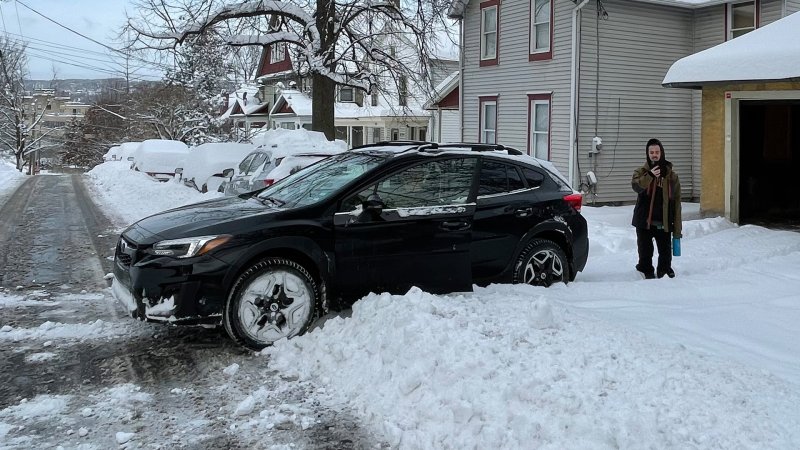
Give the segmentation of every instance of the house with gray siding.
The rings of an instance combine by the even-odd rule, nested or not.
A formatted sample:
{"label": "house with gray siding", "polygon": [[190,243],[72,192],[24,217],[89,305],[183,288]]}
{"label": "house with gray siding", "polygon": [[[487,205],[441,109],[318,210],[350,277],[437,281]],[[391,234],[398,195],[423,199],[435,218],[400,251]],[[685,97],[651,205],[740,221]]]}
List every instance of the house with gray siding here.
{"label": "house with gray siding", "polygon": [[670,66],[677,60],[763,26],[800,9],[800,0],[762,0],[740,1],[700,0],[525,0],[453,0],[448,14],[461,22],[461,52],[459,90],[461,140],[503,143],[554,163],[585,196],[586,203],[610,204],[633,201],[629,178],[633,170],[645,161],[645,142],[652,137],[660,138],[681,179],[684,199],[699,199],[701,188],[701,95],[698,91],[663,88],[662,81]]}

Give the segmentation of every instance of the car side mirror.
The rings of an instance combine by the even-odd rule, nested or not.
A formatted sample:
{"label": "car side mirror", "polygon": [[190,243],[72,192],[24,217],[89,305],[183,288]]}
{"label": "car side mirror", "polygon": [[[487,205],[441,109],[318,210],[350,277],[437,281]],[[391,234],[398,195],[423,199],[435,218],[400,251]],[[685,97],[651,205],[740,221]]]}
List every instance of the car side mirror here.
{"label": "car side mirror", "polygon": [[222,173],[222,177],[225,178],[229,178],[233,177],[234,173],[234,169],[230,168],[229,169],[225,169]]}
{"label": "car side mirror", "polygon": [[379,216],[382,212],[386,205],[384,203],[381,198],[377,193],[374,193],[369,195],[367,199],[362,203],[362,210],[370,214],[374,217]]}

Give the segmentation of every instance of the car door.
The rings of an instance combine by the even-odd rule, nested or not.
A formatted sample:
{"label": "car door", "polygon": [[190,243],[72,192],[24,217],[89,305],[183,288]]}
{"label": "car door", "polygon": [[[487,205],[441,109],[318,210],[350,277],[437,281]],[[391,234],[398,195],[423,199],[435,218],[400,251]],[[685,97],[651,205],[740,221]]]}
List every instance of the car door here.
{"label": "car door", "polygon": [[[405,293],[413,286],[435,293],[471,290],[470,245],[475,203],[470,201],[477,161],[475,157],[436,159],[407,167],[361,189],[345,199],[334,218],[335,238],[336,282],[343,295],[356,298],[370,292]],[[378,211],[365,210],[364,200],[374,203],[383,207]]]}
{"label": "car door", "polygon": [[542,219],[541,206],[537,191],[543,180],[542,173],[531,170],[530,179],[526,184],[525,176],[517,165],[496,159],[484,158],[481,165],[478,186],[471,253],[473,273],[477,280],[486,280],[498,275],[509,265],[522,237]]}

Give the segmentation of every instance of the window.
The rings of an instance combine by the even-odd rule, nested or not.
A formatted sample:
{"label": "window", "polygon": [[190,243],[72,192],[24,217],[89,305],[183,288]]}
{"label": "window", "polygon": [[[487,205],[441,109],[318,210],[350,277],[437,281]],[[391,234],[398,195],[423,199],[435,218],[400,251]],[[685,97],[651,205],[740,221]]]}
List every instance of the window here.
{"label": "window", "polygon": [[339,93],[339,102],[355,102],[354,93],[354,89],[351,87],[341,86]]}
{"label": "window", "polygon": [[376,128],[372,128],[372,143],[380,142],[381,140],[381,128],[375,127]]}
{"label": "window", "polygon": [[427,137],[427,127],[421,127],[419,130],[419,135],[418,139],[421,141],[426,141]]}
{"label": "window", "polygon": [[349,205],[342,210],[349,210],[353,205],[358,205],[371,194],[377,193],[387,208],[408,208],[460,204],[466,203],[471,190],[473,175],[476,165],[476,158],[468,157],[439,160],[428,162],[410,167],[392,175],[360,192],[355,198],[345,200],[343,205]]}
{"label": "window", "polygon": [[348,142],[348,127],[344,126],[336,126],[335,129],[335,139],[344,140],[342,141]]}
{"label": "window", "polygon": [[378,106],[378,95],[377,91],[371,93],[371,105],[374,106]]}
{"label": "window", "polygon": [[529,94],[529,128],[530,132],[529,141],[529,154],[537,158],[545,160],[549,160],[550,154],[549,136],[550,124],[550,94]]}
{"label": "window", "polygon": [[481,169],[478,196],[491,195],[495,195],[525,189],[525,185],[517,169],[513,166],[484,159]]}
{"label": "window", "polygon": [[408,92],[407,79],[405,75],[400,75],[398,82],[398,102],[399,106],[407,106],[408,100]]}
{"label": "window", "polygon": [[270,58],[270,63],[275,63],[284,61],[286,57],[285,44],[281,43],[277,43],[272,45],[271,49]]}
{"label": "window", "polygon": [[755,29],[758,24],[758,16],[759,2],[757,0],[748,2],[734,3],[726,5],[727,17],[726,17],[728,33],[727,32],[726,40],[732,39],[747,33]]}
{"label": "window", "polygon": [[391,140],[394,141],[400,140],[400,136],[399,129],[395,128],[392,128],[391,131],[390,136],[391,134]]}
{"label": "window", "polygon": [[482,97],[479,99],[480,107],[480,131],[479,142],[494,144],[496,143],[497,121],[497,96],[491,97]]}
{"label": "window", "polygon": [[551,45],[552,35],[552,29],[553,5],[551,0],[531,0],[530,46],[530,50],[529,61],[537,60],[552,59],[552,49]]}
{"label": "window", "polygon": [[481,39],[480,46],[481,50],[480,61],[480,66],[495,65],[498,63],[499,2],[499,0],[491,0],[481,4]]}

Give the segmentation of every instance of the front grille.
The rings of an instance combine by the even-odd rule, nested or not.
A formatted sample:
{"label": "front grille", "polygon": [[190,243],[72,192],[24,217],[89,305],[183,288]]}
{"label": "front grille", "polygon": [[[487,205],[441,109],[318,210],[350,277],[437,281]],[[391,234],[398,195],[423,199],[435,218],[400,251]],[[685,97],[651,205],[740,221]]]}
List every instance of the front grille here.
{"label": "front grille", "polygon": [[122,237],[121,236],[116,247],[115,255],[115,259],[121,266],[126,268],[130,266],[135,260],[137,248],[136,244],[133,243]]}

